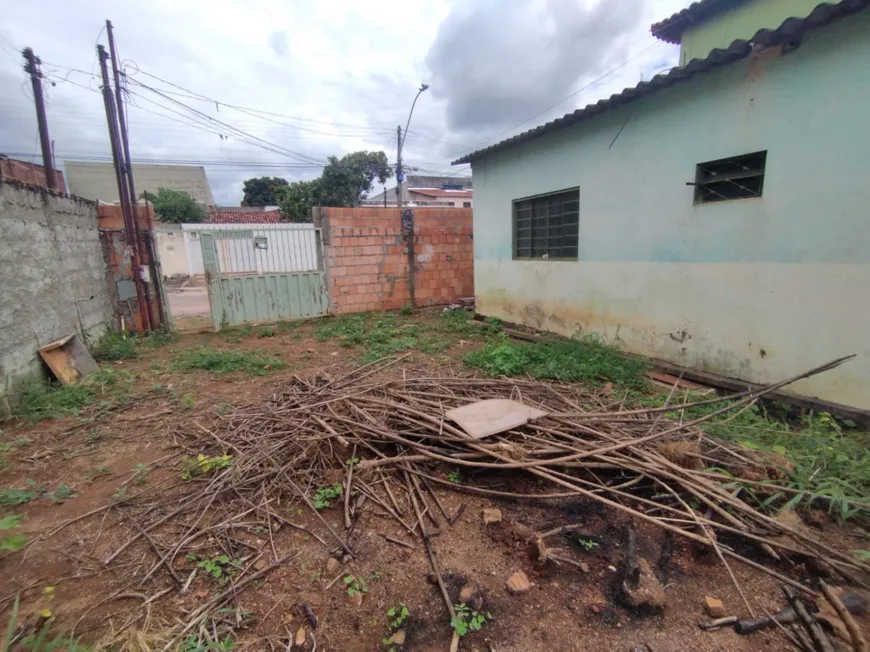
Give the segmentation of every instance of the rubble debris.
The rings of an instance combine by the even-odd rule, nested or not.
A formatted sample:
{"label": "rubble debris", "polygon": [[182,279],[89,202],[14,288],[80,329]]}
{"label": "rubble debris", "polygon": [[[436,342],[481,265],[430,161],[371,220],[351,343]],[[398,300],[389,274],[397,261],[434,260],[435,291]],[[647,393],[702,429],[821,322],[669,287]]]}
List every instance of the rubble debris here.
{"label": "rubble debris", "polygon": [[352,595],[348,595],[348,602],[357,607],[361,607],[363,600],[363,596],[362,592],[356,592]]}
{"label": "rubble debris", "polygon": [[773,627],[778,623],[781,625],[787,625],[798,621],[798,616],[792,607],[787,607],[769,617],[743,619],[739,619],[735,626],[735,631],[739,634],[750,634],[768,628]]}
{"label": "rubble debris", "polygon": [[330,557],[327,561],[326,566],[326,570],[331,576],[338,572],[341,567],[341,562],[333,557]]}
{"label": "rubble debris", "polygon": [[711,618],[718,619],[725,617],[726,613],[722,600],[708,596],[705,599],[705,608],[708,614]]}
{"label": "rubble debris", "polygon": [[500,523],[502,519],[502,515],[500,509],[494,508],[484,508],[482,511],[482,516],[484,525],[487,525],[495,523]]}
{"label": "rubble debris", "polygon": [[[832,625],[835,620],[831,613],[826,613],[826,607],[830,607],[836,614],[836,619],[842,623],[842,628],[834,626],[835,630],[843,640],[850,642],[855,652],[868,652],[868,645],[861,629],[852,616],[860,614],[864,615],[867,611],[867,604],[863,597],[854,593],[845,593],[828,585],[821,581],[821,588],[826,600],[822,605],[821,612]],[[845,629],[847,636],[843,636],[842,629]]]}
{"label": "rubble debris", "polygon": [[476,583],[470,582],[463,586],[459,593],[458,600],[460,603],[468,605],[474,610],[480,610],[483,605],[483,597],[479,587]]}
{"label": "rubble debris", "polygon": [[809,635],[816,645],[816,649],[822,652],[834,652],[833,645],[817,621],[809,615],[808,611],[795,592],[789,587],[783,585],[782,589],[789,603],[796,613],[799,620],[803,624]]}
{"label": "rubble debris", "polygon": [[531,585],[526,575],[523,571],[517,571],[508,578],[506,585],[508,592],[515,595],[524,593],[530,590]]}
{"label": "rubble debris", "polygon": [[389,640],[391,645],[400,646],[404,645],[406,640],[406,634],[404,630],[400,629],[393,633]]}
{"label": "rubble debris", "polygon": [[300,627],[297,631],[294,640],[294,645],[300,648],[304,646],[306,642],[307,638],[307,632],[304,627]]}
{"label": "rubble debris", "polygon": [[665,607],[666,599],[664,589],[646,559],[639,558],[637,563],[638,572],[636,581],[624,580],[621,585],[620,597],[626,605],[639,611],[654,612],[660,611]]}

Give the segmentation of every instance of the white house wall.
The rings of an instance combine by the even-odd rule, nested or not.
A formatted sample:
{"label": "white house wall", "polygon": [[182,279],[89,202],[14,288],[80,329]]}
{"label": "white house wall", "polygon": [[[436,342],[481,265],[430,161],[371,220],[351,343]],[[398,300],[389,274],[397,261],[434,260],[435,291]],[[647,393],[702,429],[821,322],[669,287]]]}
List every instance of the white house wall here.
{"label": "white house wall", "polygon": [[[801,48],[777,59],[741,61],[570,128],[561,130],[474,162],[475,288],[480,313],[568,335],[597,332],[622,343],[626,349],[691,367],[762,383],[788,377],[839,356],[854,353],[860,356],[844,366],[792,386],[794,392],[870,409],[870,185],[865,178],[870,167],[870,135],[866,114],[870,99],[870,11],[805,36]],[[512,199],[580,187],[579,262],[512,260]],[[695,206],[692,198],[696,164],[762,150],[768,151],[762,198]]]}

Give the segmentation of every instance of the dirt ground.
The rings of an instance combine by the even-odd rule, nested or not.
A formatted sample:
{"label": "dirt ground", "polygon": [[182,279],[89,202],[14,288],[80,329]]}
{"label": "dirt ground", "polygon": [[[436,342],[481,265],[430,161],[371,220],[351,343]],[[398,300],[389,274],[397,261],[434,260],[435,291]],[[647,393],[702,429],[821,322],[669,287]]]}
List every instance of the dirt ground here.
{"label": "dirt ground", "polygon": [[[124,406],[110,409],[89,408],[80,415],[31,423],[23,420],[2,424],[4,442],[29,441],[7,452],[0,473],[0,488],[40,486],[41,496],[24,505],[0,507],[0,515],[25,514],[21,531],[30,544],[18,553],[0,553],[0,631],[4,631],[16,596],[20,597],[19,625],[35,632],[42,622],[41,609],[53,613],[52,633],[81,636],[84,643],[108,649],[148,649],[149,636],[156,636],[226,588],[200,573],[182,595],[168,582],[160,593],[144,577],[145,544],[124,566],[105,563],[137,527],[106,507],[122,495],[163,487],[170,496],[179,474],[179,459],[190,452],[178,435],[182,425],[207,422],[217,413],[263,400],[292,375],[324,371],[335,376],[357,366],[356,350],[314,338],[315,321],[268,337],[257,337],[257,329],[230,337],[216,333],[183,334],[161,348],[144,351],[139,359],[111,364],[135,378]],[[452,526],[438,513],[441,534],[432,543],[453,601],[466,583],[477,583],[491,618],[480,630],[464,636],[458,649],[507,652],[525,650],[646,650],[650,652],[788,650],[793,646],[775,629],[741,637],[727,627],[710,633],[700,629],[706,595],[723,600],[727,614],[749,615],[726,570],[713,554],[682,540],[673,540],[669,561],[659,570],[665,536],[655,525],[638,525],[639,553],[662,577],[667,603],[662,614],[642,615],[625,608],[615,599],[626,538],[627,520],[598,502],[584,499],[532,500],[481,497],[439,486],[437,492],[449,514],[465,509]],[[453,632],[438,587],[430,582],[431,564],[419,543],[390,518],[366,508],[351,536],[358,558],[328,572],[327,564],[339,551],[287,526],[270,536],[251,530],[244,539],[257,569],[291,552],[292,558],[237,592],[234,600],[234,643],[244,650],[287,649],[301,626],[308,631],[303,649],[334,650],[448,650]],[[201,344],[221,350],[257,351],[280,359],[287,367],[264,376],[169,370],[179,353]],[[582,546],[566,537],[557,543],[567,555],[588,565],[588,573],[574,567],[539,567],[516,532],[524,527],[539,531],[580,522],[598,545]],[[735,562],[731,568],[758,616],[784,607],[779,581]],[[415,353],[401,364],[426,363],[468,373],[457,356],[479,344],[475,337],[444,333],[452,347],[434,356]],[[531,476],[478,473],[463,474],[462,483],[523,493],[547,490]],[[818,534],[839,548],[867,548],[858,527],[824,522]],[[390,633],[387,609],[406,604],[405,645],[384,644]],[[326,538],[324,525],[305,507],[288,501],[296,523]],[[504,587],[509,576],[522,569],[533,585],[529,592],[513,596]],[[350,601],[342,575],[363,579],[368,589],[359,606]],[[800,582],[809,580],[807,569],[784,560],[779,570]],[[320,512],[334,528],[343,532],[342,507],[333,505]],[[483,509],[500,508],[502,522],[483,524]],[[178,559],[174,570],[187,578],[196,560]],[[73,497],[49,498],[63,484],[75,493]],[[317,616],[317,628],[312,631],[305,609]],[[411,543],[413,550],[387,540],[385,536]],[[451,469],[445,467],[433,471],[446,480]],[[119,628],[132,620],[132,625],[119,635]],[[860,621],[869,634],[870,619]]]}

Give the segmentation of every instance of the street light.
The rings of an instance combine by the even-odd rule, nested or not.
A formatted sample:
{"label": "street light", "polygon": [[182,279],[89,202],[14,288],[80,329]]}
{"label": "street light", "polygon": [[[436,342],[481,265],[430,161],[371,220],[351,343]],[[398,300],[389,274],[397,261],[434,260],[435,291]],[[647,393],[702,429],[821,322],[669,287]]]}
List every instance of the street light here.
{"label": "street light", "polygon": [[416,103],[420,95],[429,88],[429,85],[424,83],[420,87],[410,110],[404,134],[403,134],[400,124],[397,128],[398,139],[397,140],[397,165],[396,169],[397,185],[397,205],[400,209],[403,204],[402,184],[404,177],[402,166],[402,150]]}

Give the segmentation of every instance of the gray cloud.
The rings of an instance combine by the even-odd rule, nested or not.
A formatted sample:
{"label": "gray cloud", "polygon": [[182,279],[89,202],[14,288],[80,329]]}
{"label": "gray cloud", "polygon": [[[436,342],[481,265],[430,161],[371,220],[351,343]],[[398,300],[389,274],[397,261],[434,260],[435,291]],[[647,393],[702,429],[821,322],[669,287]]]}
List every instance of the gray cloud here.
{"label": "gray cloud", "polygon": [[508,11],[503,0],[469,0],[455,6],[454,10],[441,26],[424,62],[430,71],[434,95],[446,102],[447,125],[454,130],[468,132],[481,129],[508,128],[563,98],[574,88],[575,82],[601,74],[614,60],[624,56],[627,50],[625,37],[633,32],[641,19],[644,0],[601,0],[591,8],[580,6],[577,0],[546,0],[541,4],[511,4]]}

